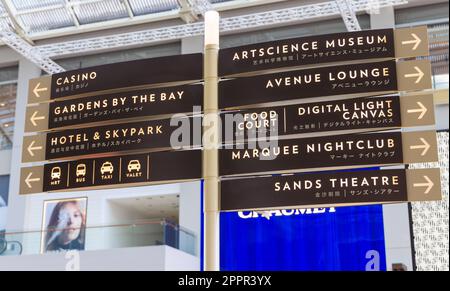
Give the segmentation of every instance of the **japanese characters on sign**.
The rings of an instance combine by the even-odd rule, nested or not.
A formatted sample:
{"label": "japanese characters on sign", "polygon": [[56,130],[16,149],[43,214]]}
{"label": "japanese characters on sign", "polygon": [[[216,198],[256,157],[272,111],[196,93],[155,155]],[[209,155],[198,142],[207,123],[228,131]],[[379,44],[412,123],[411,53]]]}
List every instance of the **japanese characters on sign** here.
{"label": "japanese characters on sign", "polygon": [[229,111],[222,114],[223,135],[225,142],[255,138],[319,132],[357,130],[384,129],[405,127],[422,125],[423,126],[435,124],[433,95],[424,95],[422,96],[402,96],[368,97],[340,100],[332,100],[323,102],[305,103],[285,106]]}
{"label": "japanese characters on sign", "polygon": [[242,73],[291,67],[366,59],[401,58],[424,56],[429,55],[427,26],[410,28],[371,30],[319,35],[275,41],[222,49],[219,56],[219,76],[225,76],[234,75]]}
{"label": "japanese characters on sign", "polygon": [[186,133],[182,133],[182,139],[178,145],[187,148],[201,145],[201,117],[155,120],[141,122],[125,123],[114,125],[76,129],[72,129],[44,134],[24,137],[24,142],[22,160],[24,162],[35,162],[47,160],[65,159],[74,157],[78,157],[96,154],[116,153],[120,152],[152,149],[157,150],[168,149],[172,149],[173,144],[171,142],[172,134],[179,129],[179,122],[185,122],[193,126],[190,127],[190,134],[187,138]]}
{"label": "japanese characters on sign", "polygon": [[436,133],[432,131],[425,131],[421,132],[393,132],[358,134],[352,134],[294,139],[288,139],[278,140],[275,146],[268,141],[262,144],[260,142],[233,145],[220,151],[220,176],[245,175],[257,173],[292,172],[292,170],[298,170],[322,168],[343,168],[372,165],[387,165],[409,163],[430,162],[438,160],[437,149]]}
{"label": "japanese characters on sign", "polygon": [[305,173],[295,175],[226,180],[221,181],[221,210],[225,211],[274,209],[286,207],[314,207],[354,205],[372,203],[386,203],[416,201],[429,201],[441,199],[440,179],[440,169],[410,170],[397,169],[393,170],[371,170],[340,172]]}
{"label": "japanese characters on sign", "polygon": [[27,108],[26,132],[40,131],[77,125],[88,124],[95,122],[116,122],[117,120],[143,117],[179,113],[192,113],[194,108],[200,113],[203,101],[203,85],[185,85],[172,87],[154,88],[101,95],[55,102],[49,104],[45,103]]}
{"label": "japanese characters on sign", "polygon": [[316,68],[262,75],[251,77],[246,77],[225,81],[219,83],[219,107],[223,109],[255,104],[302,99],[314,97],[334,96],[350,94],[366,94],[389,93],[399,91],[431,89],[431,66],[428,60],[399,62],[389,61]]}
{"label": "japanese characters on sign", "polygon": [[84,96],[105,91],[129,88],[139,88],[158,84],[179,82],[186,83],[191,83],[202,79],[203,63],[203,59],[202,54],[186,54],[184,55],[179,55],[116,63],[58,73],[53,75],[30,80],[29,84],[28,103],[39,103],[51,100],[79,96]]}

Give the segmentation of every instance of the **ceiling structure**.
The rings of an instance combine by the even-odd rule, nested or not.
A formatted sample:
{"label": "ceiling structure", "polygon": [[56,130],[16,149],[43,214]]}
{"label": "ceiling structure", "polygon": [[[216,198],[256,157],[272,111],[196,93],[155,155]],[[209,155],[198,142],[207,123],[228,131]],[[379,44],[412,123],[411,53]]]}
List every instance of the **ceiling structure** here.
{"label": "ceiling structure", "polygon": [[129,213],[130,216],[134,217],[138,217],[144,221],[150,219],[163,219],[161,218],[169,219],[175,222],[178,222],[179,216],[179,194],[174,194],[170,195],[159,195],[161,196],[151,195],[143,197],[137,197],[114,199],[110,199],[109,202],[121,208],[124,212]]}
{"label": "ceiling structure", "polygon": [[[122,48],[164,41],[168,41],[203,34],[203,27],[202,16],[205,11],[212,9],[222,11],[278,2],[289,2],[284,0],[96,0],[0,0],[0,37],[2,41],[38,65],[45,71],[49,73],[62,72],[62,68],[54,62],[51,58],[77,54],[90,53],[107,48]],[[336,0],[323,2],[313,1],[305,1],[305,5],[291,7],[230,17],[221,18],[221,31],[227,33],[258,28],[270,25],[280,25],[301,20],[341,15],[348,30],[357,30],[361,29],[355,14],[371,10],[375,2],[377,7],[392,6],[406,4],[406,0]],[[169,19],[181,19],[184,23],[177,25],[127,33],[33,46],[34,40],[56,35],[61,35],[123,25],[131,25],[135,23],[154,22]]]}

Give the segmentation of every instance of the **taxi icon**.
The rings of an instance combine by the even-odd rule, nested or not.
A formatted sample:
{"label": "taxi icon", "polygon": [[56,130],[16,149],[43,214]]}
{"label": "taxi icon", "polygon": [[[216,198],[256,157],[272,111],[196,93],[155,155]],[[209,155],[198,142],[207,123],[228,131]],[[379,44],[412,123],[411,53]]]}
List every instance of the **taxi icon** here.
{"label": "taxi icon", "polygon": [[130,172],[130,173],[134,171],[139,172],[141,170],[141,166],[140,161],[136,160],[131,160],[128,165],[128,172]]}
{"label": "taxi icon", "polygon": [[82,177],[86,176],[86,165],[84,164],[79,164],[78,166],[77,164],[76,172],[76,176],[78,177]]}
{"label": "taxi icon", "polygon": [[61,168],[59,167],[54,167],[51,171],[51,179],[54,180],[60,180],[61,178]]}
{"label": "taxi icon", "polygon": [[112,174],[114,170],[114,168],[111,162],[107,161],[108,162],[103,163],[101,168],[100,170],[102,175],[107,174],[105,173]]}

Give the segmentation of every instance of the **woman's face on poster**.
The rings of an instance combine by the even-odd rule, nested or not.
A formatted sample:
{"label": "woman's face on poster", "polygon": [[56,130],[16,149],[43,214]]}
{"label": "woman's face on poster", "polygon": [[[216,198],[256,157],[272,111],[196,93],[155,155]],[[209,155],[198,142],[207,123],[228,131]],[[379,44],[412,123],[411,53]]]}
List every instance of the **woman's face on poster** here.
{"label": "woman's face on poster", "polygon": [[62,232],[59,238],[60,243],[68,243],[75,240],[79,237],[83,221],[82,214],[77,204],[73,203],[66,203],[61,209],[59,214],[59,218],[60,224],[64,230]]}

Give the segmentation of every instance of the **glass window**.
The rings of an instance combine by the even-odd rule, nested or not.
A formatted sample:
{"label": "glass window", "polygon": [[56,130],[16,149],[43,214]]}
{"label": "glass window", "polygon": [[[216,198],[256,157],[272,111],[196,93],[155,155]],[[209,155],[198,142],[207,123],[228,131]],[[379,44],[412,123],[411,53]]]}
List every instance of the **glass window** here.
{"label": "glass window", "polygon": [[9,176],[0,176],[0,207],[6,207],[8,204],[9,183]]}

